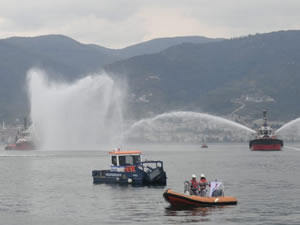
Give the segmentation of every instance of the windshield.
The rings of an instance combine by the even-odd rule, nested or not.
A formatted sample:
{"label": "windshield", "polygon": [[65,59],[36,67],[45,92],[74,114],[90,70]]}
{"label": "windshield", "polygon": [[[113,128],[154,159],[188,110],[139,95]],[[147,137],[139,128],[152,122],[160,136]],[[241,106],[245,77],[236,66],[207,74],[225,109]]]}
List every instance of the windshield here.
{"label": "windshield", "polygon": [[135,165],[140,162],[140,156],[138,155],[129,155],[127,156],[119,156],[119,165],[122,166],[131,165]]}

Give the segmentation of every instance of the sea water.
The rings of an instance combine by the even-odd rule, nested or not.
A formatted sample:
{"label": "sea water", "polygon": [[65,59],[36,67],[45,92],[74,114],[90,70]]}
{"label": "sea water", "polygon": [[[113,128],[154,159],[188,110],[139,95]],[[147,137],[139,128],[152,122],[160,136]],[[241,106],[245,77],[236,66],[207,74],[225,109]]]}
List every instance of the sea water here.
{"label": "sea water", "polygon": [[[138,149],[142,151],[144,159],[163,160],[168,179],[166,187],[136,187],[100,184],[94,185],[92,181],[91,171],[95,169],[106,169],[110,167],[109,149],[100,149],[92,152],[85,149],[77,151],[14,151],[0,150],[0,169],[1,173],[0,192],[0,214],[1,224],[19,224],[26,225],[53,224],[57,225],[74,224],[185,224],[262,224],[300,224],[300,182],[299,178],[300,168],[300,156],[299,145],[285,143],[284,151],[274,152],[257,152],[248,150],[248,143],[234,144],[208,144],[208,149],[203,149],[197,145],[133,145],[123,146],[129,149]],[[198,180],[201,173],[205,174],[210,181],[217,179],[223,182],[225,187],[225,195],[235,196],[239,203],[235,206],[204,208],[199,208],[192,210],[177,210],[170,208],[169,204],[164,200],[162,194],[168,187],[179,192],[183,192],[183,182],[190,179],[192,174],[197,174]]]}

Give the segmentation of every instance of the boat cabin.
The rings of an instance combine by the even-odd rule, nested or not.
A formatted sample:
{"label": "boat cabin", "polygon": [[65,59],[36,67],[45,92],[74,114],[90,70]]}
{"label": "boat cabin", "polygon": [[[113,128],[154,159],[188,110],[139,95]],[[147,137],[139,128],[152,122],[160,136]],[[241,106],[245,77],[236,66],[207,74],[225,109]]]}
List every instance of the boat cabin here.
{"label": "boat cabin", "polygon": [[141,162],[141,152],[139,151],[113,151],[108,153],[111,155],[111,169],[117,171],[124,171],[124,169],[128,168],[132,168],[132,169]]}
{"label": "boat cabin", "polygon": [[258,132],[258,136],[263,137],[268,137],[272,136],[273,133],[271,128],[268,126],[261,126],[263,127],[259,128]]}

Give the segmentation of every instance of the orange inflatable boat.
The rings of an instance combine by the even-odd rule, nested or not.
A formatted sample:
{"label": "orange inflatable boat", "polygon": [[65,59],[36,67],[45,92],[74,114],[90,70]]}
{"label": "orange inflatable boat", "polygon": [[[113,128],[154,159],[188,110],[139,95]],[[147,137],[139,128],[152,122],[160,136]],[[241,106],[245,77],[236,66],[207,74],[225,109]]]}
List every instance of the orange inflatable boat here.
{"label": "orange inflatable boat", "polygon": [[163,196],[167,202],[168,202],[174,207],[204,207],[215,206],[232,205],[236,205],[237,203],[237,199],[233,197],[228,196],[208,197],[204,197],[193,195],[189,195],[178,193],[169,189],[167,189],[163,194]]}

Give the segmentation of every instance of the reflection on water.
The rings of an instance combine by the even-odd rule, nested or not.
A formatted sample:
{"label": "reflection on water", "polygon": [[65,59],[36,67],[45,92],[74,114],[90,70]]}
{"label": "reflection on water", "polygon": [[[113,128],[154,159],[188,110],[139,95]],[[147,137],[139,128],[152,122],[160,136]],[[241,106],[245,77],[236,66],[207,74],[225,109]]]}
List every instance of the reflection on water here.
{"label": "reflection on water", "polygon": [[[202,222],[206,222],[211,220],[208,216],[221,210],[227,206],[208,207],[180,208],[170,206],[165,208],[165,216],[169,217],[173,217],[182,218],[182,221],[178,221],[176,222],[183,223],[189,223]],[[172,218],[169,219],[172,220]]]}

